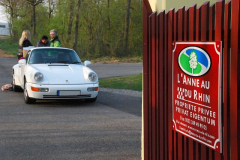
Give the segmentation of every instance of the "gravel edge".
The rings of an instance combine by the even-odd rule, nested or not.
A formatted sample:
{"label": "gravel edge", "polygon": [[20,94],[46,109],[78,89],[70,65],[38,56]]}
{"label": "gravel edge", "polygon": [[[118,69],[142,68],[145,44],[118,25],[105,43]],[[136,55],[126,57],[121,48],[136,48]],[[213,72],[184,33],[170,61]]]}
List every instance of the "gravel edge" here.
{"label": "gravel edge", "polygon": [[105,92],[109,92],[123,95],[127,95],[137,97],[142,97],[142,92],[138,91],[129,90],[123,89],[119,89],[105,88],[99,88],[99,91]]}

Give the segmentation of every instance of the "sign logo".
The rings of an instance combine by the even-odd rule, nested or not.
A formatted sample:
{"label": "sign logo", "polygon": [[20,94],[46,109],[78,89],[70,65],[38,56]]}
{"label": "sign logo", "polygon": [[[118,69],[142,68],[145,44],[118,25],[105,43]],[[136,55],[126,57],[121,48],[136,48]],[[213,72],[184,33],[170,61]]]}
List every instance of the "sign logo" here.
{"label": "sign logo", "polygon": [[209,70],[211,66],[211,60],[207,52],[202,49],[198,47],[185,47],[180,53],[178,59],[178,63],[180,67],[183,72],[190,76],[196,77],[201,76],[207,73]]}

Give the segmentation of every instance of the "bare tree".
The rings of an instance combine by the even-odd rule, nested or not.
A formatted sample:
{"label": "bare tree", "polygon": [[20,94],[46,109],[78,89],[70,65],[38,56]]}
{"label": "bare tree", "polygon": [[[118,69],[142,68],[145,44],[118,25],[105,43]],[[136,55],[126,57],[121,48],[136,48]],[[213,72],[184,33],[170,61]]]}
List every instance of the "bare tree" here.
{"label": "bare tree", "polygon": [[125,40],[125,48],[124,46],[125,50],[125,55],[129,54],[128,53],[128,42],[129,32],[129,28],[130,14],[130,8],[131,0],[127,0],[127,4],[126,15],[125,30],[124,36]]}
{"label": "bare tree", "polygon": [[50,21],[52,14],[54,10],[54,7],[56,2],[53,0],[48,0],[48,17],[49,21]]}
{"label": "bare tree", "polygon": [[36,34],[36,6],[40,4],[41,3],[43,3],[43,0],[26,0],[32,7],[32,21],[33,33],[34,37]]}
{"label": "bare tree", "polygon": [[78,34],[79,20],[79,11],[82,0],[78,0],[77,2],[76,9],[75,24],[75,31],[74,38],[73,49],[76,50],[77,50],[78,38]]}
{"label": "bare tree", "polygon": [[0,0],[0,5],[4,7],[5,7],[6,11],[10,16],[9,19],[9,26],[10,36],[13,36],[13,29],[12,31],[13,27],[14,20],[17,16],[17,7],[19,3],[19,1],[17,0],[2,0],[1,2]]}

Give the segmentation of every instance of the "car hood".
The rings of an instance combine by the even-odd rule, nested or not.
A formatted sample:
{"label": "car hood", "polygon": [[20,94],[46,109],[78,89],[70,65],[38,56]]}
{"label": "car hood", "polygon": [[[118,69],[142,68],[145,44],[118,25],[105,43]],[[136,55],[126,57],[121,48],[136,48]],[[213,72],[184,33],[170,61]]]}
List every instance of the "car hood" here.
{"label": "car hood", "polygon": [[31,66],[43,74],[45,83],[46,81],[50,84],[81,84],[86,83],[84,76],[86,77],[86,70],[89,70],[89,68],[86,69],[86,67],[81,65],[71,64],[36,64]]}

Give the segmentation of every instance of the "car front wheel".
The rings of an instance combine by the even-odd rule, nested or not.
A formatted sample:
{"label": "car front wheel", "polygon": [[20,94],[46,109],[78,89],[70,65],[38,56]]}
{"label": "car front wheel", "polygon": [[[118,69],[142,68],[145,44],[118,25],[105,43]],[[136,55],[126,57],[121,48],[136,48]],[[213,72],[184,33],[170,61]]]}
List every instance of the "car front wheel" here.
{"label": "car front wheel", "polygon": [[32,104],[36,102],[36,99],[31,98],[28,96],[27,85],[25,80],[24,87],[24,100],[26,104]]}
{"label": "car front wheel", "polygon": [[15,85],[15,79],[13,78],[12,84],[12,88],[14,92],[22,91],[21,90],[21,88],[20,87]]}

